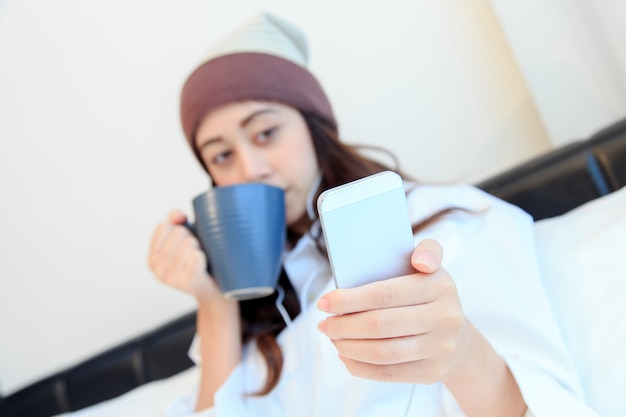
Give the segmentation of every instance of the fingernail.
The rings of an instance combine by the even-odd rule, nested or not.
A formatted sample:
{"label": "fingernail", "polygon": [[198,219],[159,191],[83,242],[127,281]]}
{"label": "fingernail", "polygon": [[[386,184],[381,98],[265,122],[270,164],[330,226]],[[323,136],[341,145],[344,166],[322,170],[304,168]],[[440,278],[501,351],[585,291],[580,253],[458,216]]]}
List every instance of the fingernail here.
{"label": "fingernail", "polygon": [[318,301],[317,306],[317,308],[322,311],[327,312],[330,310],[330,304],[329,300],[325,297],[323,297]]}
{"label": "fingernail", "polygon": [[426,267],[429,271],[435,269],[436,262],[433,256],[428,252],[417,252],[413,258],[411,262],[415,265],[422,265]]}
{"label": "fingernail", "polygon": [[321,333],[326,334],[327,327],[326,322],[326,320],[322,320],[318,325],[318,329]]}

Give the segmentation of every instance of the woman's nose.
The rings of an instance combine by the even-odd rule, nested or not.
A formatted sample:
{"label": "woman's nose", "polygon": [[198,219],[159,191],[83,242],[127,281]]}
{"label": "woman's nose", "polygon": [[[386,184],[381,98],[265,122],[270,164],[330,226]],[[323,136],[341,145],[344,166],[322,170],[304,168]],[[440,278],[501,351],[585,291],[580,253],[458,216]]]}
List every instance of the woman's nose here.
{"label": "woman's nose", "polygon": [[240,156],[241,170],[246,182],[257,182],[262,180],[269,175],[271,171],[269,163],[263,154],[257,150],[248,148],[241,151]]}

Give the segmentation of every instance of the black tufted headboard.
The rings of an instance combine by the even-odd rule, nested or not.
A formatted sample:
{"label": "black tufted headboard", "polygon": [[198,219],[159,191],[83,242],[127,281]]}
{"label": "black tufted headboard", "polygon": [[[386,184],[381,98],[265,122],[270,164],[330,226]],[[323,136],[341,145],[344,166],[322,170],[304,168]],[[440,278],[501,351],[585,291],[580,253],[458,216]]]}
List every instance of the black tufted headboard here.
{"label": "black tufted headboard", "polygon": [[[195,313],[188,314],[84,362],[44,379],[0,400],[0,417],[46,417],[64,412],[77,410],[117,396],[148,382],[169,377],[190,367],[192,363],[187,356],[187,351],[195,332]],[[548,153],[478,184],[484,190],[525,209],[537,220],[562,214],[586,202],[607,194],[626,185],[626,118],[597,133],[587,140],[576,142]]]}

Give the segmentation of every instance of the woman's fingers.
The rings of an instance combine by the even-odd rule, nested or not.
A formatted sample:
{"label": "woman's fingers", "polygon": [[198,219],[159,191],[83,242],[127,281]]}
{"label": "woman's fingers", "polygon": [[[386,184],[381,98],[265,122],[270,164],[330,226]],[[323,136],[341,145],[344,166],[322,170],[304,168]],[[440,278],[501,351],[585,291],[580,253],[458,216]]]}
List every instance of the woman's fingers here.
{"label": "woman's fingers", "polygon": [[179,251],[186,239],[191,234],[182,227],[168,224],[164,228],[163,236],[151,254],[153,261],[153,271],[161,281],[166,277],[171,276],[180,266],[180,261],[185,252]]}
{"label": "woman's fingers", "polygon": [[379,365],[385,365],[409,362],[435,357],[447,357],[456,349],[458,340],[457,336],[463,321],[461,320],[458,325],[433,329],[424,333],[406,336],[380,339],[351,339],[331,340],[341,355],[354,360]]}
{"label": "woman's fingers", "polygon": [[172,210],[168,215],[168,221],[164,221],[160,223],[155,230],[153,234],[151,239],[149,253],[151,254],[159,251],[164,242],[171,232],[175,225],[182,225],[188,219],[181,211],[177,210]]}
{"label": "woman's fingers", "polygon": [[[458,327],[464,318],[455,285],[451,278],[444,269],[440,269],[437,273],[424,276],[418,275],[398,278],[390,280],[386,285],[395,288],[392,292],[403,295],[395,298],[398,303],[379,308],[370,309],[331,316],[320,322],[319,329],[331,339],[335,340],[352,339],[381,339],[417,335],[451,327]],[[414,287],[414,291],[404,289],[406,285]],[[326,296],[332,299],[333,293]],[[411,297],[412,292],[415,296]]]}
{"label": "woman's fingers", "polygon": [[334,341],[340,357],[352,375],[374,380],[419,383],[428,384],[444,380],[462,366],[468,359],[472,346],[477,344],[476,339],[477,332],[467,319],[463,319],[460,325],[436,330],[422,335],[380,340],[352,340]]}
{"label": "woman's fingers", "polygon": [[331,292],[322,297],[318,303],[318,309],[333,314],[345,314],[376,309],[412,305],[429,302],[437,296],[429,282],[430,277],[437,277],[440,269],[443,253],[441,245],[433,239],[425,239],[418,244],[412,254],[411,259],[412,265],[419,273],[376,282],[351,289],[339,289]]}
{"label": "woman's fingers", "polygon": [[330,317],[320,323],[320,330],[334,341],[346,339],[382,339],[415,335],[424,333],[430,330],[433,324],[430,318],[428,305],[419,305],[369,311],[339,316]]}
{"label": "woman's fingers", "polygon": [[149,253],[149,265],[152,270],[152,262],[154,262],[154,256],[160,249],[164,241],[172,226],[169,222],[162,222],[158,224],[158,225],[153,234],[150,242]]}
{"label": "woman's fingers", "polygon": [[348,314],[365,311],[423,304],[431,302],[439,297],[451,294],[456,294],[456,287],[445,270],[440,267],[436,272],[429,274],[413,274],[401,277],[389,279],[372,283],[355,288],[334,290],[324,295],[318,302],[318,309],[331,314]]}
{"label": "woman's fingers", "polygon": [[399,382],[408,383],[431,384],[440,381],[442,377],[446,372],[445,366],[434,359],[424,359],[408,362],[398,363],[386,365],[380,365],[354,360],[341,355],[340,358],[344,363],[349,372],[353,375],[362,378],[384,382]]}
{"label": "woman's fingers", "polygon": [[181,211],[171,211],[167,220],[158,225],[151,240],[148,259],[149,267],[159,281],[193,295],[200,299],[207,299],[219,293],[215,284],[209,277],[206,271],[206,257],[196,237],[182,225],[186,220],[186,216]]}
{"label": "woman's fingers", "polygon": [[187,221],[187,217],[182,211],[178,210],[173,210],[168,214],[168,218],[170,222],[170,223],[174,224],[181,225]]}
{"label": "woman's fingers", "polygon": [[461,362],[467,350],[466,323],[454,281],[441,264],[443,251],[440,244],[433,240],[423,240],[414,250],[410,261],[418,273],[373,283],[356,288],[331,291],[320,299],[318,305],[320,309],[333,315],[320,322],[319,329],[330,338],[349,371],[354,375],[380,381],[397,381],[429,383],[439,381]]}
{"label": "woman's fingers", "polygon": [[418,243],[411,256],[411,264],[418,272],[431,273],[437,270],[441,265],[443,254],[443,249],[440,243],[432,239],[425,239]]}

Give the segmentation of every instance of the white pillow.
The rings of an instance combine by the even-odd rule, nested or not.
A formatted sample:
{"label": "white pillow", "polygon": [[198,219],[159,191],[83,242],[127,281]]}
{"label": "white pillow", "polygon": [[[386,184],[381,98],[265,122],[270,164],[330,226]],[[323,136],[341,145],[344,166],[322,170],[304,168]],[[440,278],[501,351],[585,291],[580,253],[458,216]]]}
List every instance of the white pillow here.
{"label": "white pillow", "polygon": [[604,417],[626,416],[626,187],[613,193],[585,204],[561,216],[536,222],[535,226],[540,261],[543,269],[545,284],[566,342],[578,370],[589,405]]}

